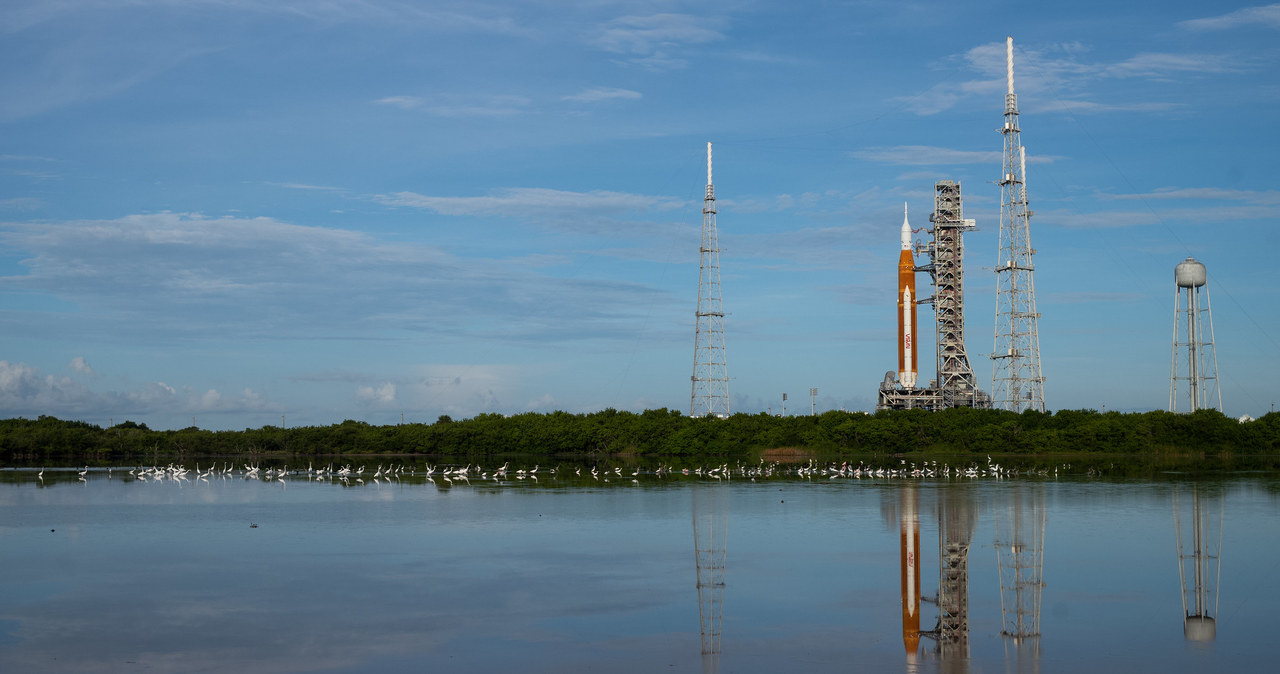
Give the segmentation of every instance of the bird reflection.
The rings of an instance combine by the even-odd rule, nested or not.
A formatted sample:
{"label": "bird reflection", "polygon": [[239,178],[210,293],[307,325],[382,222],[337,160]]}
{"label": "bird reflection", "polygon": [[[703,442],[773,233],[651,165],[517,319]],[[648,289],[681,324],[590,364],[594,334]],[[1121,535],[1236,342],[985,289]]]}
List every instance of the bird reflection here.
{"label": "bird reflection", "polygon": [[721,631],[723,615],[723,598],[725,583],[726,540],[728,527],[728,504],[727,491],[722,485],[710,483],[696,485],[692,491],[692,517],[697,573],[697,589],[699,604],[702,667],[704,674],[718,672],[721,649]]}
{"label": "bird reflection", "polygon": [[1188,642],[1207,645],[1216,639],[1218,607],[1218,587],[1220,576],[1220,553],[1222,537],[1222,524],[1225,510],[1221,493],[1206,493],[1198,483],[1190,486],[1191,498],[1189,518],[1184,518],[1184,504],[1176,487],[1173,494],[1174,517],[1179,557],[1179,576],[1181,588],[1184,620],[1184,636]]}

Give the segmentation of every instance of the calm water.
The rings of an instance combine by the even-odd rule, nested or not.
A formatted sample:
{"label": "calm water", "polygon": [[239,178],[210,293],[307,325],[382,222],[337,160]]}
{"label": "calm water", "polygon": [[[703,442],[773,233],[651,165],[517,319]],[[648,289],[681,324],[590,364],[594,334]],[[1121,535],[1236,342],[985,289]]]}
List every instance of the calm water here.
{"label": "calm water", "polygon": [[[90,471],[82,482],[74,471],[0,470],[0,671],[414,671],[770,672],[774,671],[1065,672],[1274,671],[1271,620],[1280,597],[1280,480],[1271,475],[1235,475],[1212,481],[1117,482],[1082,476],[1030,479],[702,479],[695,476],[616,476],[612,482],[554,479],[449,484],[407,477],[389,483],[227,478],[140,481],[118,471]],[[1192,623],[1194,641],[1183,633],[1188,612],[1214,618]],[[1016,640],[1001,633],[1020,630],[1040,635]]]}

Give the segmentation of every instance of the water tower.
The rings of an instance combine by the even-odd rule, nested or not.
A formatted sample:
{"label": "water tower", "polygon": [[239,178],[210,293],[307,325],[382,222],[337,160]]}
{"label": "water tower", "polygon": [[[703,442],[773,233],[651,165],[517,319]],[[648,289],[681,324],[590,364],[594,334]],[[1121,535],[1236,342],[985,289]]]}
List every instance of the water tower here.
{"label": "water tower", "polygon": [[1171,412],[1182,411],[1179,396],[1179,382],[1185,382],[1186,398],[1189,402],[1188,412],[1194,412],[1200,409],[1215,408],[1221,413],[1222,405],[1217,379],[1216,354],[1209,294],[1206,286],[1207,276],[1205,265],[1189,257],[1175,267],[1175,303],[1169,408]]}

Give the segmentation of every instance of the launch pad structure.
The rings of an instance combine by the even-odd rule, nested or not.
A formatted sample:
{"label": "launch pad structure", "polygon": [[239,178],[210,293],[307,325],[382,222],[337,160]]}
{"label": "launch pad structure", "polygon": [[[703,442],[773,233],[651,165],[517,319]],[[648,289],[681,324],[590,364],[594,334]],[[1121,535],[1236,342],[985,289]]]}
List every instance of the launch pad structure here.
{"label": "launch pad structure", "polygon": [[950,180],[940,180],[935,185],[935,210],[930,216],[932,241],[922,246],[917,243],[917,251],[928,255],[929,263],[914,269],[929,273],[934,289],[933,297],[916,300],[916,304],[932,304],[935,312],[937,377],[924,387],[908,386],[896,381],[895,372],[889,371],[880,385],[876,409],[919,409],[936,410],[956,407],[989,408],[991,404],[989,395],[976,387],[974,374],[967,354],[964,335],[963,260],[963,233],[976,229],[975,220],[963,218],[960,183]]}

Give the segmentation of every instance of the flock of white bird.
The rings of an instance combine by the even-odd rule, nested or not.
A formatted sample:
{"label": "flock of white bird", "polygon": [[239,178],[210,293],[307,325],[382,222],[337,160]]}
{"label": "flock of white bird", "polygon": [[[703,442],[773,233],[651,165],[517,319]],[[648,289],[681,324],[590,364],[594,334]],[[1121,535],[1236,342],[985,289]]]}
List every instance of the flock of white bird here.
{"label": "flock of white bird", "polygon": [[[660,464],[654,469],[591,466],[557,467],[547,469],[542,475],[554,480],[575,479],[605,482],[628,480],[638,483],[642,476],[661,478],[676,475],[713,480],[785,478],[818,479],[918,479],[927,478],[962,479],[1058,476],[1059,469],[1070,470],[1069,464],[1048,468],[1025,469],[1000,466],[988,456],[985,466],[973,463],[960,467],[934,461],[910,462],[902,458],[893,466],[874,466],[860,462],[855,465],[848,462],[820,464],[813,460],[796,466],[761,460],[754,466],[740,463],[680,468]],[[172,463],[165,466],[137,467],[127,471],[125,479],[139,481],[209,482],[214,479],[256,479],[285,485],[288,480],[324,481],[364,485],[366,476],[375,484],[419,476],[426,482],[435,483],[437,478],[450,485],[459,482],[468,484],[473,480],[500,482],[515,480],[539,480],[540,465],[512,470],[509,462],[489,470],[478,464],[459,466],[434,466],[430,464],[380,464],[371,472],[365,465],[315,466],[310,463],[306,469],[284,466],[263,468],[259,465],[224,462],[220,468],[216,463],[202,469],[197,462],[195,469]],[[86,466],[78,472],[78,480],[84,482],[90,469]],[[106,468],[107,479],[113,478],[113,468]],[[36,476],[43,482],[44,468]]]}

